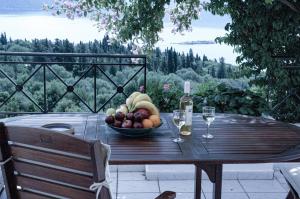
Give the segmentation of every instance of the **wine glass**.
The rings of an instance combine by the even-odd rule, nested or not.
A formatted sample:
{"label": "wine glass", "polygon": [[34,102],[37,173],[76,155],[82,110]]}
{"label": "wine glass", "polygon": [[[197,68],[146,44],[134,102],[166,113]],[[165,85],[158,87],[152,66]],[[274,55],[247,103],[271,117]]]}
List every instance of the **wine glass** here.
{"label": "wine glass", "polygon": [[180,131],[181,127],[185,124],[185,115],[184,111],[180,110],[174,110],[173,113],[173,121],[176,126],[177,126],[178,130],[178,137],[173,139],[173,142],[180,143],[184,142],[184,138],[183,140],[180,136]]}
{"label": "wine glass", "polygon": [[209,128],[211,124],[215,119],[215,108],[213,107],[208,106],[204,106],[203,109],[203,111],[202,115],[204,120],[207,125],[207,133],[202,135],[202,137],[208,139],[212,139],[214,136],[213,135],[209,133]]}

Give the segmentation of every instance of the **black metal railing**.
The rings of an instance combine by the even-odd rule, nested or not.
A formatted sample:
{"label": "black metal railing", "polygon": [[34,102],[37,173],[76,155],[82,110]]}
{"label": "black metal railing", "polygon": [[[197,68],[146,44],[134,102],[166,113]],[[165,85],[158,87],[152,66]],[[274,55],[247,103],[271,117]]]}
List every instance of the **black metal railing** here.
{"label": "black metal railing", "polygon": [[[9,67],[20,64],[25,67],[34,66],[36,67],[30,75],[23,81],[19,83],[11,77],[0,67],[0,74],[11,83],[14,85],[13,92],[7,97],[0,102],[0,110],[18,93],[20,93],[30,101],[39,111],[32,112],[18,111],[0,111],[1,114],[11,115],[37,113],[51,113],[57,104],[69,93],[73,93],[76,97],[90,112],[97,113],[103,109],[117,94],[122,94],[127,98],[127,94],[123,91],[130,81],[131,81],[139,74],[144,75],[143,80],[144,92],[146,92],[146,73],[147,69],[146,64],[146,55],[131,55],[109,54],[98,54],[64,53],[42,53],[20,52],[0,52],[0,65]],[[117,84],[103,68],[104,67],[115,67],[117,66],[122,67],[127,66],[140,68],[123,84]],[[46,71],[56,77],[60,83],[62,83],[65,87],[64,93],[54,102],[50,106],[47,102],[47,75]],[[56,65],[68,66],[68,68],[78,65],[84,66],[85,69],[75,82],[70,84],[63,80],[51,66]],[[96,82],[99,77],[98,73],[102,74],[114,86],[115,92],[101,105],[97,107],[97,84]],[[42,72],[43,92],[43,101],[42,105],[34,100],[24,89],[26,83],[34,77],[38,75],[41,76],[38,72]],[[89,104],[76,93],[75,89],[76,85],[85,78],[89,74],[93,79],[93,106]]]}

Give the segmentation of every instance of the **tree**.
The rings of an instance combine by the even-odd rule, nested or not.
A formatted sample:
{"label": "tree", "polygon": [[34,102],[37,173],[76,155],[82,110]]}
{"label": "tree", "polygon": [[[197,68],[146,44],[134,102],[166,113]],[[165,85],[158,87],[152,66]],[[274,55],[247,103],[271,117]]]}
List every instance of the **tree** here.
{"label": "tree", "polygon": [[[159,39],[158,33],[162,31],[164,24],[163,20],[166,14],[169,13],[171,21],[174,25],[173,32],[182,32],[191,28],[191,22],[199,17],[201,7],[200,0],[188,0],[190,1],[175,0],[172,4],[170,0],[148,1],[123,0],[109,1],[83,0],[80,1],[76,0],[57,0],[51,5],[46,5],[44,9],[50,9],[54,11],[53,13],[58,15],[65,14],[68,18],[73,19],[76,17],[89,17],[97,23],[97,27],[101,30],[107,31],[113,37],[123,42],[130,41],[138,41],[149,47],[153,47],[154,45]],[[169,9],[167,11],[167,5]]]}
{"label": "tree", "polygon": [[[76,17],[89,17],[97,23],[97,27],[101,30],[104,30],[115,38],[123,42],[130,41],[137,41],[141,42],[148,47],[153,47],[154,45],[159,39],[158,33],[162,31],[164,24],[163,19],[168,14],[170,15],[170,19],[174,26],[172,32],[182,32],[191,29],[192,21],[198,19],[202,5],[199,0],[189,0],[185,1],[181,0],[175,0],[171,2],[170,0],[148,1],[124,0],[105,1],[93,0],[55,0],[52,5],[45,5],[45,9],[51,9],[55,15],[65,14],[68,18],[73,19]],[[299,13],[299,7],[296,0],[292,2],[285,0],[280,0],[272,3],[274,4],[278,2],[290,10]],[[224,5],[221,0],[219,5],[226,9],[233,1],[228,1]],[[273,0],[266,0],[264,1],[259,1],[264,6],[271,4]],[[245,1],[239,0],[238,3],[251,2],[253,1]]]}
{"label": "tree", "polygon": [[206,63],[204,63],[208,61],[208,58],[207,57],[204,53],[202,60],[202,67],[206,67]]}
{"label": "tree", "polygon": [[220,63],[217,73],[217,78],[224,79],[222,78],[226,78],[226,71],[225,64],[224,60],[225,61],[223,57],[220,58]]}
{"label": "tree", "polygon": [[213,65],[210,72],[212,77],[216,77],[216,73],[215,68]]}
{"label": "tree", "polygon": [[[300,14],[289,6],[287,6],[287,2],[291,4],[293,8],[300,8],[300,1],[277,1],[267,4],[262,1],[222,0],[212,0],[204,7],[213,13],[222,15],[227,14],[231,15],[232,22],[227,24],[225,28],[228,32],[225,36],[217,39],[218,42],[225,43],[234,46],[237,51],[242,54],[236,60],[248,74],[248,76],[253,76],[257,77],[255,82],[270,91],[270,96],[275,104],[281,101],[292,86],[300,86],[300,73],[296,71],[292,72],[290,77],[288,71],[281,67],[288,62],[298,63],[300,55],[300,40],[299,36],[300,18]],[[291,98],[287,103],[279,108],[274,115],[276,118],[291,121],[300,121],[300,104],[295,98]],[[287,57],[284,59],[277,59],[282,56]]]}
{"label": "tree", "polygon": [[1,33],[0,38],[0,44],[5,45],[7,44],[7,40],[6,33]]}

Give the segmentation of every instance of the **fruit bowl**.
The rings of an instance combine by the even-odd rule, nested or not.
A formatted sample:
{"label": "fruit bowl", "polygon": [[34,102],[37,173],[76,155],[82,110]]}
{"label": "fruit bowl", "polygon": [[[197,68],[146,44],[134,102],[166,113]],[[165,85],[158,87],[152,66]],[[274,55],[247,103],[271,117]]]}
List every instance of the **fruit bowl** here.
{"label": "fruit bowl", "polygon": [[161,119],[161,122],[159,126],[151,128],[119,128],[112,125],[106,125],[109,127],[122,135],[129,137],[142,137],[148,135],[154,130],[158,128],[163,124]]}

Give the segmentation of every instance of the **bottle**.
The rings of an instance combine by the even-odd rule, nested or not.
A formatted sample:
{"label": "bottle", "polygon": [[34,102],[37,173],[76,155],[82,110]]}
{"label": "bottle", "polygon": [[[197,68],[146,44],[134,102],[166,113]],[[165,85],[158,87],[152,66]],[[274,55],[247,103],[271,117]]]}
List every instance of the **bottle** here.
{"label": "bottle", "polygon": [[181,97],[180,102],[180,110],[184,111],[185,113],[185,124],[181,127],[180,132],[183,135],[190,135],[192,131],[192,124],[193,106],[193,102],[192,98],[190,94],[190,83],[189,81],[185,81],[184,86],[184,96]]}

